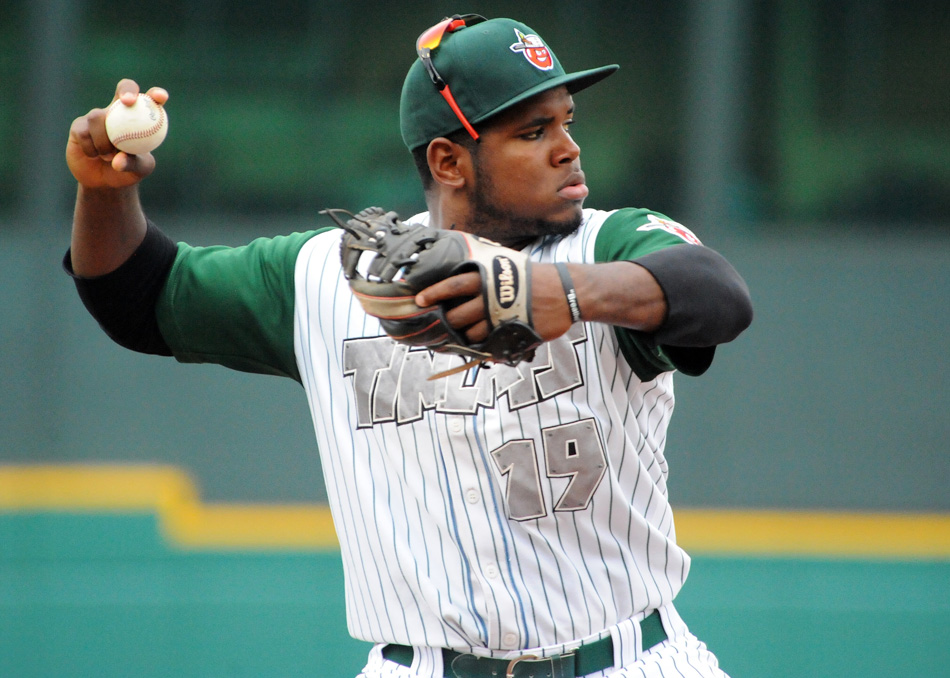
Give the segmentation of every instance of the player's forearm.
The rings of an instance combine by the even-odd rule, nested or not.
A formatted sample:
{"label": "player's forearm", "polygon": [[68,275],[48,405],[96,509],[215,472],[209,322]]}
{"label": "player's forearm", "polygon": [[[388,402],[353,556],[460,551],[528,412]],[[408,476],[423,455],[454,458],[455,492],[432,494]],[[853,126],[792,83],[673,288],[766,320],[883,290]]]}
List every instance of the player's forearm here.
{"label": "player's forearm", "polygon": [[683,347],[708,347],[731,341],[752,322],[751,299],[746,284],[733,267],[720,255],[709,248],[691,245],[682,245],[663,249],[635,260],[589,265],[573,265],[568,268],[574,283],[583,320],[598,322],[629,328],[652,334],[658,344]]}
{"label": "player's forearm", "polygon": [[96,277],[112,272],[128,259],[143,241],[147,227],[145,216],[142,210],[136,186],[114,189],[92,189],[79,185],[74,215],[71,244],[71,257],[73,273],[82,277]]}
{"label": "player's forearm", "polygon": [[660,327],[667,313],[667,303],[662,289],[654,277],[644,268],[629,261],[598,264],[580,265],[567,265],[577,292],[578,302],[583,320],[630,328],[651,333]]}

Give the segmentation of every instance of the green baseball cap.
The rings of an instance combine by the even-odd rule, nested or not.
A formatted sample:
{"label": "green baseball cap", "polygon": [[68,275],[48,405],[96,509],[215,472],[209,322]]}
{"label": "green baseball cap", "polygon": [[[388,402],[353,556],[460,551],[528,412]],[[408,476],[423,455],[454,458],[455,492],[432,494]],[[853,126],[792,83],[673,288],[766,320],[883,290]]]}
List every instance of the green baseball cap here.
{"label": "green baseball cap", "polygon": [[[519,22],[506,18],[497,18],[461,26],[443,35],[440,43],[431,52],[432,64],[449,88],[463,115],[475,125],[537,94],[559,86],[566,86],[572,94],[594,84],[616,71],[620,66],[612,65],[566,74],[554,53],[534,30]],[[403,86],[400,104],[400,124],[403,140],[410,150],[463,128],[463,124],[434,84],[420,58],[410,68]]]}

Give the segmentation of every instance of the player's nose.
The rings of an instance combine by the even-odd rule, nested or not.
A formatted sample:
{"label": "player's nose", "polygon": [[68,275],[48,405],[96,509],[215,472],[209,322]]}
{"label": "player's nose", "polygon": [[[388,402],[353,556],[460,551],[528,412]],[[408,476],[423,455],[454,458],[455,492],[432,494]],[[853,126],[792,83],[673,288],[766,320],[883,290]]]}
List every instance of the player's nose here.
{"label": "player's nose", "polygon": [[580,147],[574,140],[567,129],[562,129],[558,134],[556,142],[552,151],[552,164],[557,165],[568,164],[572,163],[578,159],[580,154]]}

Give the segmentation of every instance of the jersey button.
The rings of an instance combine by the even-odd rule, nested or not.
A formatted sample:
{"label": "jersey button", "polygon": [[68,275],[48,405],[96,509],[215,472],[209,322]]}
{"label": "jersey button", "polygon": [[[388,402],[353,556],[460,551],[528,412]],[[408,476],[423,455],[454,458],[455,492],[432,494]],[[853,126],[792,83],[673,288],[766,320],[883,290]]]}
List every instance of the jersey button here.
{"label": "jersey button", "polygon": [[474,489],[470,489],[466,491],[466,497],[467,501],[471,504],[477,504],[480,500],[480,496],[478,491]]}
{"label": "jersey button", "polygon": [[484,572],[486,576],[490,579],[494,579],[498,577],[499,573],[497,566],[493,564],[489,564],[485,566]]}
{"label": "jersey button", "polygon": [[518,640],[518,635],[512,632],[507,632],[509,633],[505,633],[502,640],[504,645],[509,648],[515,648],[517,644]]}
{"label": "jersey button", "polygon": [[463,422],[461,417],[452,417],[449,422],[449,428],[450,432],[457,434],[462,433],[464,427]]}

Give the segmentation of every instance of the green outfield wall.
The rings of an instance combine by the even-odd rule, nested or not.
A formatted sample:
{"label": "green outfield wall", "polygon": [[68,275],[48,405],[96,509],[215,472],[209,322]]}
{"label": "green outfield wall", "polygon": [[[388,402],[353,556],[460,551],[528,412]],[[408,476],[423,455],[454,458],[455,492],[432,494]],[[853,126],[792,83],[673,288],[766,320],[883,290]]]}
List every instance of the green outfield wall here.
{"label": "green outfield wall", "polygon": [[[339,554],[331,549],[253,549],[183,548],[165,539],[154,513],[0,511],[0,675],[19,678],[168,678],[352,677],[362,665],[369,646],[346,635]],[[677,605],[681,613],[717,654],[732,678],[947,676],[950,654],[947,635],[950,624],[950,559],[929,559],[698,555]]]}

